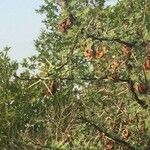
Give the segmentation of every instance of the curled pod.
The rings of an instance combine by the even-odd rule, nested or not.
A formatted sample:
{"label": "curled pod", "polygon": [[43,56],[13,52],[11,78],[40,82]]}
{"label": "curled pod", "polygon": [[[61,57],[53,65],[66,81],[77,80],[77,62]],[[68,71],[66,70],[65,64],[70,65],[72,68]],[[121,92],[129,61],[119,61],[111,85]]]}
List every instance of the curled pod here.
{"label": "curled pod", "polygon": [[138,83],[136,89],[137,90],[139,94],[146,94],[148,91],[148,85],[144,83]]}
{"label": "curled pod", "polygon": [[122,50],[124,56],[129,58],[131,56],[132,52],[132,48],[124,44],[123,43]]}
{"label": "curled pod", "polygon": [[143,66],[146,71],[150,70],[150,56],[146,57],[146,58]]}

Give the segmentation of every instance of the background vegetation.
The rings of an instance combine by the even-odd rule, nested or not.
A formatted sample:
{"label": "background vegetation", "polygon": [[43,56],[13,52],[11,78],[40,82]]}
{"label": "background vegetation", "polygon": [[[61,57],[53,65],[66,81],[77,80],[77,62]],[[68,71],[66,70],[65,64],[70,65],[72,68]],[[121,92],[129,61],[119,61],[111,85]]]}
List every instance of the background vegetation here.
{"label": "background vegetation", "polygon": [[[0,148],[7,150],[43,150],[56,149],[65,150],[70,149],[79,150],[83,149],[96,150],[102,149],[109,150],[150,150],[150,87],[149,83],[150,77],[150,1],[146,0],[120,0],[115,6],[105,6],[105,0],[44,0],[43,4],[37,12],[45,15],[43,22],[45,26],[35,44],[38,54],[29,58],[25,58],[21,64],[11,61],[8,54],[10,48],[6,47],[0,54],[0,119]],[[22,73],[18,73],[19,64],[23,69]]]}

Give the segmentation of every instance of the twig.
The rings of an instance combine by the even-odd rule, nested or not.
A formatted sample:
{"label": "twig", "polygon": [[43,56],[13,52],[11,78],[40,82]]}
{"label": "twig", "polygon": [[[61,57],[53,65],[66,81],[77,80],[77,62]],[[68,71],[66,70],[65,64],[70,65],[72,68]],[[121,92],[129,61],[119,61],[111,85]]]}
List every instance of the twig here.
{"label": "twig", "polygon": [[[93,38],[91,39],[96,40],[103,42],[101,41],[105,41],[112,42],[110,41],[115,42],[122,44],[124,44],[130,47],[134,47],[137,43],[140,43],[137,41],[129,42],[121,40],[122,39],[116,38],[102,37],[95,37],[97,36],[87,34],[88,39],[89,38]],[[143,45],[143,42],[140,44]]]}
{"label": "twig", "polygon": [[147,109],[148,106],[145,101],[144,101],[140,99],[139,98],[135,90],[134,86],[134,82],[129,78],[130,79],[122,80],[124,79],[119,79],[119,81],[128,83],[129,89],[133,96],[136,101],[142,108]]}
{"label": "twig", "polygon": [[89,125],[95,128],[95,129],[102,133],[103,133],[109,138],[113,140],[117,143],[121,145],[126,147],[131,150],[136,150],[136,148],[134,147],[129,143],[125,141],[120,138],[116,137],[118,136],[112,135],[112,134],[107,132],[106,129],[100,127],[94,123],[90,120],[86,118],[81,116],[79,119],[83,122],[86,123],[91,124]]}

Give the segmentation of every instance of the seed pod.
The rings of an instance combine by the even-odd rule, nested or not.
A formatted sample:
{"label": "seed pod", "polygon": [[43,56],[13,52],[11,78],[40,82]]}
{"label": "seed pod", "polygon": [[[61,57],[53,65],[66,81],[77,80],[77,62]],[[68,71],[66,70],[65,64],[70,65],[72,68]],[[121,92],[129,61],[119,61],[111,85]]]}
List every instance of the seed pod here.
{"label": "seed pod", "polygon": [[90,49],[89,49],[85,51],[84,56],[85,56],[87,60],[91,60],[96,57],[95,56],[94,50]]}
{"label": "seed pod", "polygon": [[150,56],[146,57],[146,58],[143,66],[145,70],[150,70]]}
{"label": "seed pod", "polygon": [[111,79],[115,82],[118,82],[119,80],[119,74],[117,73],[115,73],[111,75]]}
{"label": "seed pod", "polygon": [[132,48],[124,44],[123,45],[122,47],[123,55],[129,58],[131,56],[132,52]]}
{"label": "seed pod", "polygon": [[137,88],[136,88],[139,94],[146,94],[148,91],[148,85],[144,83],[138,83]]}
{"label": "seed pod", "polygon": [[113,61],[112,65],[111,63],[111,68],[115,70],[117,70],[120,66],[121,63],[120,62],[115,60],[116,61]]}
{"label": "seed pod", "polygon": [[122,132],[122,137],[126,139],[129,138],[130,134],[128,129],[126,127]]}
{"label": "seed pod", "polygon": [[110,140],[106,143],[105,148],[105,150],[113,150],[114,146],[114,141]]}
{"label": "seed pod", "polygon": [[58,30],[63,33],[66,32],[67,32],[68,29],[72,26],[75,19],[71,13],[69,16],[58,24]]}
{"label": "seed pod", "polygon": [[102,58],[104,55],[104,51],[96,51],[96,58]]}
{"label": "seed pod", "polygon": [[62,31],[62,33],[67,31],[66,24],[66,20],[63,21],[58,24],[58,29],[61,33]]}

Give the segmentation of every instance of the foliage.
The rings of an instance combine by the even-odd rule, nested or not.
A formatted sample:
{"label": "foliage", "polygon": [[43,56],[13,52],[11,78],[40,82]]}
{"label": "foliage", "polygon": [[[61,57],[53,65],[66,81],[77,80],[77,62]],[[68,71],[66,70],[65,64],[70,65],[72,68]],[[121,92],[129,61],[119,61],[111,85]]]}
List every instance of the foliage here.
{"label": "foliage", "polygon": [[33,56],[23,60],[22,66],[26,70],[18,75],[17,71],[18,63],[10,60],[7,55],[8,47],[0,55],[0,66],[2,70],[0,74],[1,82],[1,101],[0,105],[1,109],[0,118],[1,123],[0,132],[0,146],[4,149],[82,149],[131,150],[149,149],[150,141],[150,111],[149,107],[150,89],[149,85],[150,75],[150,19],[150,2],[146,0],[123,0],[112,6],[105,6],[105,0],[44,0],[43,5],[37,12],[46,15],[44,22],[45,26],[35,44],[38,52],[38,56]]}

